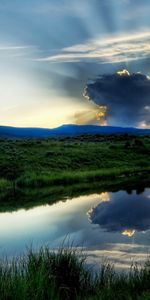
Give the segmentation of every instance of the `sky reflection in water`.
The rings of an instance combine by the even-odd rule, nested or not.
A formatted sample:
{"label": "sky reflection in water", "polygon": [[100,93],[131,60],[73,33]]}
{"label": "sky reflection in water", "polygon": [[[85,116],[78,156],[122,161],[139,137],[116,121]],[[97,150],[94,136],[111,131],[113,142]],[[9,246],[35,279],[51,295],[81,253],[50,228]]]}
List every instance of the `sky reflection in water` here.
{"label": "sky reflection in water", "polygon": [[[61,246],[67,235],[71,243],[73,241],[75,246],[85,247],[90,262],[100,262],[100,258],[106,256],[112,261],[118,264],[119,267],[128,267],[132,259],[140,262],[146,259],[148,252],[149,254],[150,236],[150,189],[145,189],[144,193],[138,194],[134,191],[130,194],[124,191],[120,191],[115,193],[105,193],[89,195],[76,198],[63,202],[61,201],[51,206],[47,205],[34,208],[27,211],[23,210],[19,210],[11,213],[0,213],[0,254],[9,256],[21,254],[26,248],[31,246],[38,247],[46,244],[53,248]],[[68,238],[64,243],[68,244]]]}

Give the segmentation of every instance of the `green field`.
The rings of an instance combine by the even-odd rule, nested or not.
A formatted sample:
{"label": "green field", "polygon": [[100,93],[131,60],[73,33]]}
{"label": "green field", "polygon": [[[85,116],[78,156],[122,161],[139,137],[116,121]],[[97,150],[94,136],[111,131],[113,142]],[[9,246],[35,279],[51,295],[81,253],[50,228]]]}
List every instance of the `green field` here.
{"label": "green field", "polygon": [[128,176],[140,174],[142,172],[148,172],[150,169],[150,137],[138,137],[125,135],[111,136],[99,136],[101,135],[89,136],[87,135],[74,138],[64,138],[57,140],[51,139],[7,140],[0,140],[0,190],[1,194],[7,191],[15,191],[19,188],[30,187],[50,187],[55,186],[99,181],[112,180],[119,178],[124,178]]}

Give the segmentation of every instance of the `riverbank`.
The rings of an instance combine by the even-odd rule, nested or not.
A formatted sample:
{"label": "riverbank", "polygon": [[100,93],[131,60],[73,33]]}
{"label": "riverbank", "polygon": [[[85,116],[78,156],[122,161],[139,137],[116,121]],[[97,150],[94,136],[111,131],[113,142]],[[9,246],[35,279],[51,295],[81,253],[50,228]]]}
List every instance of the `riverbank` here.
{"label": "riverbank", "polygon": [[64,185],[116,179],[120,177],[134,176],[146,172],[148,173],[150,169],[150,137],[138,137],[125,135],[121,136],[89,136],[87,135],[74,138],[68,138],[60,140],[47,139],[39,140],[34,139],[30,140],[0,140],[0,193],[6,192],[10,190],[14,190],[18,188],[31,187],[40,187]]}
{"label": "riverbank", "polygon": [[148,259],[142,269],[133,263],[128,273],[117,273],[112,265],[108,263],[102,264],[99,271],[96,274],[86,263],[86,258],[84,254],[73,249],[59,249],[58,252],[51,251],[47,248],[43,248],[37,253],[30,251],[22,257],[13,259],[11,262],[4,259],[0,261],[0,290],[1,300],[27,300],[25,299],[40,300],[50,299],[57,300],[69,299],[106,300],[106,299],[115,300],[146,300],[150,299],[150,263]]}
{"label": "riverbank", "polygon": [[100,194],[103,192],[116,192],[120,190],[123,190],[130,194],[134,190],[139,194],[144,191],[145,188],[149,188],[150,184],[150,175],[145,171],[144,173],[137,174],[130,176],[121,176],[117,178],[108,180],[104,180],[85,182],[78,182],[73,184],[69,184],[49,185],[46,187],[26,187],[16,188],[16,190],[10,189],[5,193],[0,193],[0,212],[13,211],[17,210],[22,208],[27,209],[41,205],[49,204],[50,205],[55,203],[59,201],[64,201],[67,199],[71,199],[75,197],[92,195],[93,194]]}

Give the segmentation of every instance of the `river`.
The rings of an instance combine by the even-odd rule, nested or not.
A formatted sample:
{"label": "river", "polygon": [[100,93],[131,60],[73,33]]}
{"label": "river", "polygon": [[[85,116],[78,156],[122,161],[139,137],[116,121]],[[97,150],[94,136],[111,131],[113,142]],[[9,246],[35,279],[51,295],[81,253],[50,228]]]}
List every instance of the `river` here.
{"label": "river", "polygon": [[112,192],[105,192],[98,194],[92,194],[87,196],[83,196],[58,202],[52,205],[44,205],[32,208],[27,210],[23,209],[11,212],[0,213],[0,256],[6,256],[10,257],[23,254],[30,247],[37,249],[42,246],[49,246],[52,250],[62,246],[66,246],[73,244],[73,246],[81,248],[86,252],[88,261],[93,264],[99,264],[105,257],[112,262],[119,268],[128,268],[133,260],[141,263],[146,259],[150,249],[150,189],[146,188],[143,192],[139,193],[135,190],[128,192],[124,191]]}

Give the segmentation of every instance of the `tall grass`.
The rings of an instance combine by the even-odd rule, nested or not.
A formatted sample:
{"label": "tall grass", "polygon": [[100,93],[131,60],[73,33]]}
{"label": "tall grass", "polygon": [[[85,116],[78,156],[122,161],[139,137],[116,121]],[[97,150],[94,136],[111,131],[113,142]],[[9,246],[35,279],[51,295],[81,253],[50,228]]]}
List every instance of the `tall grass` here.
{"label": "tall grass", "polygon": [[61,249],[57,252],[52,252],[47,248],[41,248],[37,254],[30,251],[21,258],[12,260],[11,262],[6,259],[0,261],[0,300],[25,300],[29,299],[36,300],[58,300],[63,299],[67,300],[76,299],[115,300],[146,300],[150,299],[150,262],[149,259],[141,269],[136,264],[131,267],[129,273],[117,273],[112,265],[107,264],[102,265],[99,271],[96,274],[87,267],[85,256],[73,249]]}
{"label": "tall grass", "polygon": [[71,184],[88,182],[100,180],[108,180],[117,178],[121,176],[125,177],[126,176],[132,176],[137,174],[140,172],[144,172],[150,169],[149,168],[135,167],[121,167],[119,168],[112,168],[96,170],[82,171],[68,171],[56,173],[54,172],[47,172],[37,173],[33,172],[27,173],[20,177],[17,181],[17,185],[20,187],[37,187],[48,186],[52,185],[53,186],[61,184]]}
{"label": "tall grass", "polygon": [[11,263],[6,260],[0,262],[0,290],[1,300],[6,299],[14,300],[25,299],[36,299],[40,300],[51,299],[76,299],[78,295],[82,295],[86,288],[90,289],[92,284],[91,275],[86,269],[84,263],[85,259],[83,256],[79,258],[75,250],[66,250],[60,249],[57,253],[48,251],[48,248],[42,249],[36,254],[31,251],[28,252],[27,256],[22,257],[18,260],[13,260]]}

